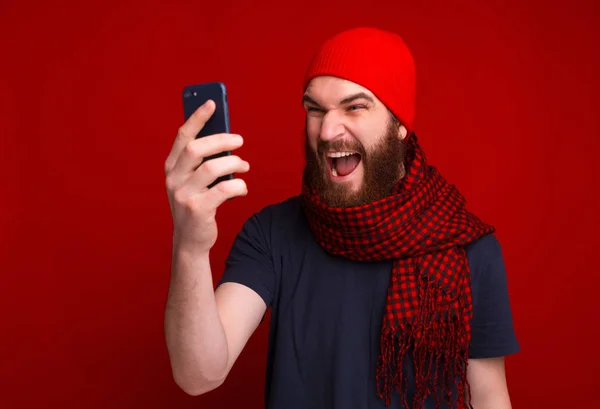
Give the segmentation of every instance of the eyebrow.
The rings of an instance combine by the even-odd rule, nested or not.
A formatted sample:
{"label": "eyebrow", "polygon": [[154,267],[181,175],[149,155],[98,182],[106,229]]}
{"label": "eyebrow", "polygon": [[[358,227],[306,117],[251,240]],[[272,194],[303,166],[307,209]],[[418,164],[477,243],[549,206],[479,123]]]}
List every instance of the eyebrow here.
{"label": "eyebrow", "polygon": [[[372,103],[376,101],[369,95],[364,92],[358,92],[360,93],[353,94],[347,97],[340,101],[340,105],[344,105],[352,102],[358,99],[364,99]],[[320,104],[316,102],[313,98],[305,94],[302,99],[303,103],[309,103],[318,107],[320,107]]]}
{"label": "eyebrow", "polygon": [[339,104],[344,105],[354,101],[354,100],[359,99],[364,99],[372,103],[374,103],[374,99],[370,96],[368,95],[364,92],[361,92],[354,94],[344,99]]}

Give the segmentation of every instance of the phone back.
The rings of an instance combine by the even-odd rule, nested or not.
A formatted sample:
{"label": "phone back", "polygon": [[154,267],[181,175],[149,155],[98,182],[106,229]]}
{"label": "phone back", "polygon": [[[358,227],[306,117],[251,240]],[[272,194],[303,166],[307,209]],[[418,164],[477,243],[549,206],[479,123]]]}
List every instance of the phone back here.
{"label": "phone back", "polygon": [[229,120],[226,88],[224,84],[220,82],[213,82],[202,84],[185,86],[183,93],[184,121],[186,120],[203,104],[210,99],[214,101],[216,105],[215,111],[213,115],[208,121],[197,136],[200,137],[220,133],[230,133]]}
{"label": "phone back", "polygon": [[[192,114],[202,105],[209,100],[213,100],[216,106],[214,113],[201,130],[196,136],[197,139],[205,136],[222,133],[230,133],[229,115],[226,88],[224,84],[220,82],[209,83],[186,86],[183,91],[183,98],[184,120],[187,121]],[[204,161],[228,155],[232,155],[230,151],[225,151],[205,158]],[[219,178],[208,187],[211,187],[223,180],[233,179],[234,175],[227,175]]]}

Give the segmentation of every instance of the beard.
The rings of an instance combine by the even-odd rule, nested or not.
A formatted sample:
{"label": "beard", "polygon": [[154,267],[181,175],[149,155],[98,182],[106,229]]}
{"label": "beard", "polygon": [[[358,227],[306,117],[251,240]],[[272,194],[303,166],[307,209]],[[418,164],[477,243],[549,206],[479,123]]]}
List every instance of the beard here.
{"label": "beard", "polygon": [[[367,152],[363,146],[358,141],[346,142],[342,141],[326,142],[318,139],[316,153],[309,145],[308,138],[305,138],[305,156],[306,164],[304,172],[305,181],[321,199],[323,203],[331,207],[349,207],[365,205],[384,198],[393,194],[405,171],[404,162],[406,155],[406,147],[402,139],[398,138],[398,122],[390,120],[386,130],[377,144]],[[361,185],[358,190],[352,189],[348,184],[333,182],[329,176],[330,172],[330,166],[325,158],[325,153],[329,150],[350,150],[356,152],[360,155],[364,171],[364,177]]]}

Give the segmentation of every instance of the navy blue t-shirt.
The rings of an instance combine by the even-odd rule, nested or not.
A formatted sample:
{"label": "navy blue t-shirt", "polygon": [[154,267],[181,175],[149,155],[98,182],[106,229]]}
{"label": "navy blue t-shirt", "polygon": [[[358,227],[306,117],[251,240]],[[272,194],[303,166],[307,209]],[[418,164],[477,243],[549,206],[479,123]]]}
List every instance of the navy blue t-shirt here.
{"label": "navy blue t-shirt", "polygon": [[[268,206],[248,219],[234,241],[221,282],[236,282],[249,287],[262,297],[271,312],[266,379],[265,408],[272,409],[349,409],[386,408],[385,403],[377,396],[375,380],[376,364],[379,352],[379,338],[393,262],[357,262],[326,253],[314,239],[301,208],[301,198],[293,197],[281,203]],[[494,235],[490,234],[470,244],[466,248],[471,269],[473,305],[471,358],[484,358],[505,356],[517,352],[519,347],[513,328],[506,276],[500,245]],[[389,408],[402,408],[396,392]],[[409,375],[408,399],[412,398],[413,378]],[[410,375],[411,367],[410,360],[404,370]],[[424,408],[434,407],[431,397]]]}

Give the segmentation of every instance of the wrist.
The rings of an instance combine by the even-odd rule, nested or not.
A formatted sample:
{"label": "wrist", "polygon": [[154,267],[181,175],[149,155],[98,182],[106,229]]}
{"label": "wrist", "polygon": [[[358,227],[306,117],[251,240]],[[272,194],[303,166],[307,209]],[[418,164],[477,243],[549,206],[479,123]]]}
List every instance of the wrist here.
{"label": "wrist", "polygon": [[210,250],[209,248],[205,248],[192,240],[188,240],[184,238],[174,234],[172,246],[173,256],[180,257],[189,258],[204,259],[202,258],[208,259]]}

